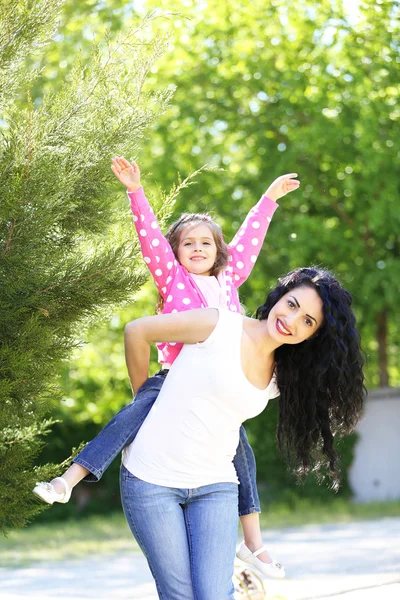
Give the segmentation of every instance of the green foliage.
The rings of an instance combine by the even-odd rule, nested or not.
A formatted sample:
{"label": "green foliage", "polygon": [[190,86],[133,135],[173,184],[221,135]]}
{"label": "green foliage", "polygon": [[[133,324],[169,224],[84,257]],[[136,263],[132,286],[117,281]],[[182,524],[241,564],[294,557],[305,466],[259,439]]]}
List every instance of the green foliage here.
{"label": "green foliage", "polygon": [[[249,209],[274,178],[284,172],[298,171],[302,184],[300,191],[283,198],[252,276],[240,291],[249,313],[255,310],[278,275],[297,265],[317,263],[333,269],[353,294],[367,358],[367,385],[372,388],[382,382],[387,368],[391,385],[399,385],[400,319],[396,304],[399,288],[400,248],[398,199],[399,138],[398,81],[399,49],[398,0],[366,0],[352,8],[344,0],[298,1],[295,9],[285,0],[253,0],[251,10],[239,0],[175,1],[133,3],[125,0],[9,2],[2,0],[0,40],[12,40],[12,45],[0,44],[0,98],[7,111],[3,116],[0,173],[2,238],[6,245],[11,234],[12,252],[2,264],[2,305],[1,330],[15,345],[15,351],[1,345],[0,369],[12,369],[12,376],[0,379],[1,398],[13,397],[11,404],[2,404],[5,426],[19,419],[21,429],[32,426],[28,410],[46,412],[46,403],[59,398],[53,374],[62,371],[63,401],[53,410],[54,419],[63,419],[42,457],[43,462],[63,460],[81,441],[90,439],[130,397],[123,361],[122,331],[125,321],[152,312],[155,301],[149,286],[137,303],[111,320],[109,329],[85,332],[87,323],[99,320],[105,306],[127,299],[142,280],[131,230],[127,233],[128,209],[120,216],[113,211],[114,189],[109,186],[109,156],[117,152],[138,158],[148,185],[170,187],[180,173],[189,173],[206,163],[226,169],[220,173],[205,172],[195,187],[182,190],[175,202],[173,219],[183,211],[213,211],[229,240]],[[317,488],[311,477],[301,489],[285,470],[275,448],[275,409],[272,403],[265,413],[247,425],[257,456],[259,477],[269,498],[284,494],[331,494],[326,487]],[[111,467],[104,484],[80,486],[99,491],[102,501],[116,502],[117,466]],[[143,17],[153,9],[170,11],[169,20],[149,19],[137,38],[125,38],[140,12]],[[121,32],[121,54],[115,54],[105,43],[96,49],[92,43],[108,37],[110,32]],[[92,343],[79,349],[72,364],[59,367],[73,345],[82,339]],[[163,119],[158,118],[169,94],[159,96],[159,91],[177,85],[177,91]],[[345,473],[353,442],[350,438],[341,451]],[[386,341],[379,335],[378,320],[383,315],[388,328]],[[164,217],[170,207],[160,196],[157,203]],[[171,50],[161,56],[172,24]],[[147,140],[146,117],[156,123]],[[32,99],[19,87],[22,81],[28,82]],[[139,75],[147,73],[144,96]],[[54,340],[51,320],[60,324]],[[64,338],[67,321],[76,323]],[[11,36],[13,21],[21,33]],[[50,349],[39,361],[40,347]],[[42,438],[32,432],[31,445]],[[13,109],[15,96],[22,110]],[[60,25],[50,41],[57,18]],[[378,355],[383,353],[383,363],[378,367]],[[2,506],[10,497],[0,496]]]}
{"label": "green foliage", "polygon": [[[400,248],[398,198],[400,157],[395,140],[399,137],[398,76],[400,30],[398,26],[399,3],[388,0],[368,0],[351,9],[346,1],[297,2],[295,12],[285,0],[254,0],[251,11],[241,2],[210,0],[205,7],[195,0],[184,3],[167,1],[161,5],[171,10],[182,10],[184,18],[175,19],[174,49],[158,65],[149,82],[157,87],[167,79],[177,84],[177,91],[170,109],[159,123],[142,159],[157,178],[165,183],[174,179],[176,169],[186,172],[205,162],[226,167],[222,177],[207,176],[195,197],[190,191],[182,195],[175,212],[213,207],[221,217],[226,234],[233,232],[249,208],[275,177],[284,172],[298,172],[302,183],[300,191],[281,200],[281,208],[275,216],[265,245],[251,277],[242,290],[245,302],[252,311],[263,299],[265,288],[290,268],[311,263],[324,265],[334,270],[354,296],[364,347],[369,357],[367,371],[369,388],[385,382],[388,369],[391,385],[399,385],[400,379],[397,357],[400,325],[396,302],[399,291]],[[378,317],[383,317],[389,331],[387,340],[383,339],[378,323]],[[378,350],[384,358],[378,367]],[[146,8],[155,6],[148,0]]]}
{"label": "green foliage", "polygon": [[45,45],[56,28],[56,21],[59,14],[59,9],[63,4],[65,0],[16,0],[12,2],[5,0],[0,0],[0,79],[1,83],[0,90],[0,104],[2,108],[21,83],[34,80],[37,73],[27,71],[24,66],[27,55],[36,52]]}
{"label": "green foliage", "polygon": [[[109,159],[118,151],[128,155],[137,154],[140,142],[148,128],[166,108],[171,92],[161,88],[154,92],[145,88],[145,78],[150,68],[166,49],[166,36],[151,33],[149,27],[152,17],[146,18],[128,33],[92,46],[89,60],[84,65],[80,57],[75,58],[68,81],[56,91],[49,91],[37,107],[30,100],[22,107],[15,97],[15,82],[21,81],[11,70],[24,68],[21,61],[32,49],[41,46],[54,29],[60,2],[40,2],[40,12],[33,13],[39,24],[30,28],[32,2],[18,2],[12,9],[1,13],[0,31],[5,32],[0,87],[4,92],[1,107],[2,127],[0,147],[0,313],[1,344],[0,349],[1,395],[0,430],[0,527],[5,530],[24,523],[39,511],[30,492],[36,480],[59,472],[60,465],[45,465],[33,472],[31,463],[43,444],[42,437],[51,424],[45,417],[51,405],[60,398],[58,378],[62,365],[91,323],[97,322],[117,306],[130,301],[147,276],[139,256],[138,243],[132,243],[129,210],[114,206],[115,190]],[[165,199],[164,211],[168,211],[169,201]]]}

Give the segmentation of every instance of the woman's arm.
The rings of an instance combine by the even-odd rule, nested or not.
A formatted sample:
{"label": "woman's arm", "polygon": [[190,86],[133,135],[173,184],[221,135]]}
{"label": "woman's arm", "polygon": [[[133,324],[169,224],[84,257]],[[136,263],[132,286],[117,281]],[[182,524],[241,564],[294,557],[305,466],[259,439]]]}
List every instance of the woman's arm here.
{"label": "woman's arm", "polygon": [[218,309],[206,308],[208,309],[194,309],[180,313],[166,314],[142,318],[128,323],[125,327],[125,357],[132,388],[134,394],[148,377],[151,344],[157,342],[177,342],[192,344],[205,341],[213,331],[218,321]]}

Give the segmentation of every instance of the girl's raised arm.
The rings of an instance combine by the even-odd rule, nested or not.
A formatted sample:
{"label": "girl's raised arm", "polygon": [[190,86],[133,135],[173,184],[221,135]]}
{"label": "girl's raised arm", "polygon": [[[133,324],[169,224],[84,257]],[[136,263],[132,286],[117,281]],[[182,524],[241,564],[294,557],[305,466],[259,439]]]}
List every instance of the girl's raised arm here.
{"label": "girl's raised arm", "polygon": [[128,371],[133,391],[136,392],[148,377],[148,372],[150,357],[150,348],[153,342],[178,342],[192,344],[205,341],[213,331],[218,321],[218,309],[207,308],[205,309],[195,309],[179,313],[169,314],[164,314],[138,319],[129,323],[125,327],[125,354]]}
{"label": "girl's raised arm", "polygon": [[278,207],[276,200],[299,187],[300,181],[293,179],[298,174],[292,173],[277,178],[269,187],[266,192],[255,206],[250,211],[229,246],[230,260],[230,264],[233,270],[233,282],[235,287],[239,287],[249,276],[260,253],[270,223],[275,211]]}
{"label": "girl's raised arm", "polygon": [[127,189],[134,222],[144,260],[152,275],[160,294],[165,297],[167,286],[167,280],[173,270],[178,265],[171,247],[161,231],[153,211],[146,198],[140,182],[140,171],[137,162],[130,163],[123,157],[117,157],[112,160],[112,170],[117,178]]}

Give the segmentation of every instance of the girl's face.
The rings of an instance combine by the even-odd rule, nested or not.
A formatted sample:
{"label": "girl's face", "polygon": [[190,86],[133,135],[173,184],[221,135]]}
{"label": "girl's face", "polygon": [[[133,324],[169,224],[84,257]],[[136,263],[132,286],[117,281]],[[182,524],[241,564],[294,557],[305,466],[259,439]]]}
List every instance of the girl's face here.
{"label": "girl's face", "polygon": [[189,273],[209,276],[217,256],[217,249],[212,231],[206,224],[201,223],[193,227],[189,226],[182,231],[177,252],[179,263],[186,268]]}
{"label": "girl's face", "polygon": [[269,314],[267,319],[268,327],[268,331],[272,339],[282,344],[297,344],[306,340],[316,333],[323,322],[323,304],[320,297],[314,288],[303,285],[295,288],[286,294],[274,305]]}

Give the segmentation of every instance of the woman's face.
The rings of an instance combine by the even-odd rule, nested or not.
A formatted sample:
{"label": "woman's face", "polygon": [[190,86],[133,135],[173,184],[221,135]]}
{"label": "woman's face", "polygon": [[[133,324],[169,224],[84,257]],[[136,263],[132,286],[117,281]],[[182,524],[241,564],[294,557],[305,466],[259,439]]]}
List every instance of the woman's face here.
{"label": "woman's face", "polygon": [[322,300],[314,288],[303,285],[293,289],[282,297],[273,307],[270,312],[267,320],[268,326],[268,331],[271,337],[280,344],[297,344],[306,340],[316,333],[323,321],[323,305]]}

